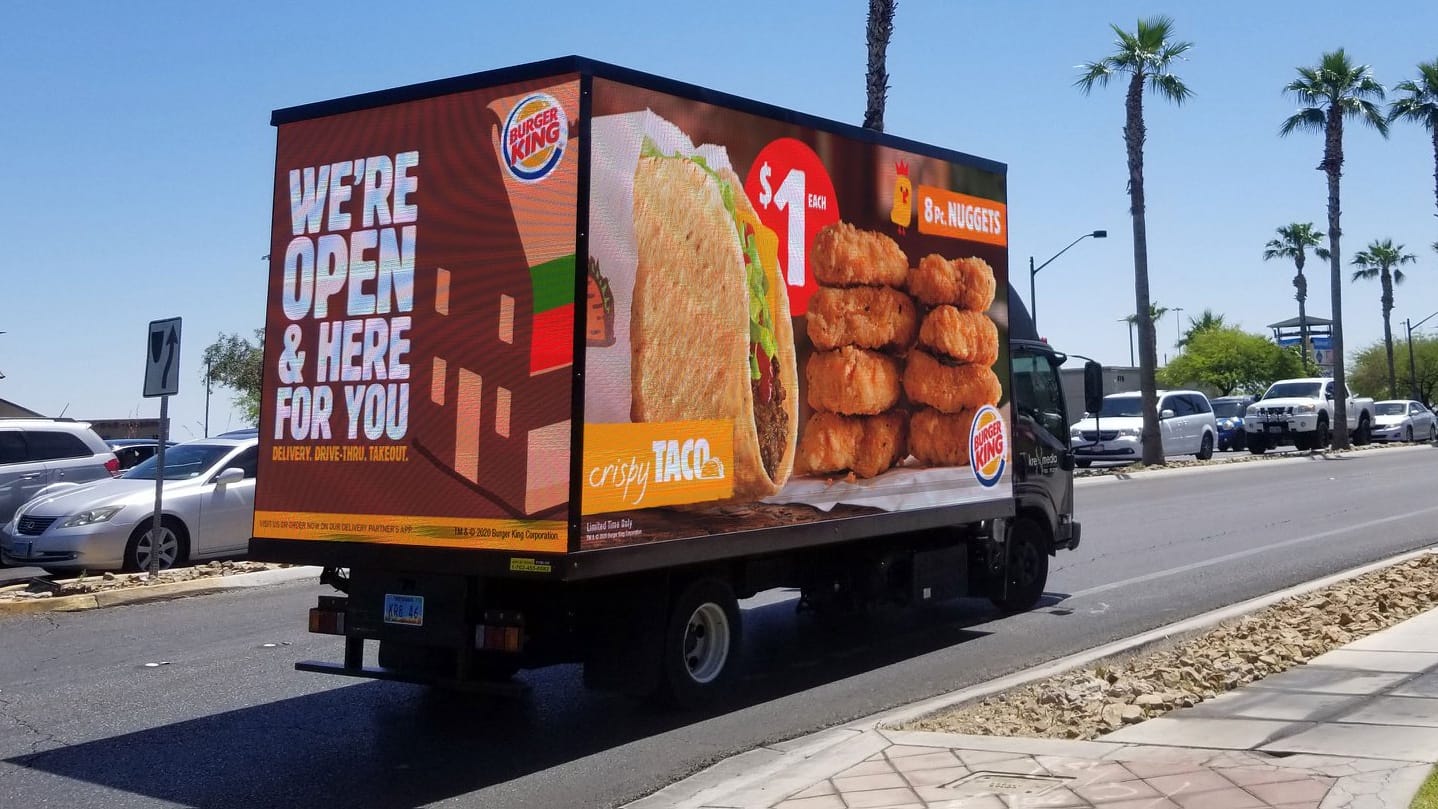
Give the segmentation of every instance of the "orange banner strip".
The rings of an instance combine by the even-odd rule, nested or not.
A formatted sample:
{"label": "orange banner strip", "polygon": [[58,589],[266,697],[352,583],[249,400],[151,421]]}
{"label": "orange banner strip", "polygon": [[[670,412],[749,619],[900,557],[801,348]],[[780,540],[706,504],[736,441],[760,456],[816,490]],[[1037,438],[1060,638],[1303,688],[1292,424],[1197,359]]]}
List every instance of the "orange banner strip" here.
{"label": "orange banner strip", "polygon": [[920,185],[918,189],[918,228],[920,233],[997,245],[1006,246],[1008,229],[1006,204],[930,186]]}
{"label": "orange banner strip", "polygon": [[379,544],[444,547],[553,553],[567,552],[567,523],[555,520],[523,520],[396,515],[344,514],[266,511],[256,510],[253,527],[254,537],[327,541],[355,541]]}

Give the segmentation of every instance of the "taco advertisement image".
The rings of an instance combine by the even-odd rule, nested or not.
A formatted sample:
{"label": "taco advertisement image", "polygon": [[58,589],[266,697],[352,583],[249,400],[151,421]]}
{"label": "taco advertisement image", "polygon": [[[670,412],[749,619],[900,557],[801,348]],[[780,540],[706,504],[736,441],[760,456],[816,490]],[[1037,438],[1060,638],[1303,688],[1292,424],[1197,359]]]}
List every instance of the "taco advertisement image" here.
{"label": "taco advertisement image", "polygon": [[1006,364],[1007,215],[1002,174],[596,78],[594,85],[587,274],[581,547],[592,548],[1009,497]]}

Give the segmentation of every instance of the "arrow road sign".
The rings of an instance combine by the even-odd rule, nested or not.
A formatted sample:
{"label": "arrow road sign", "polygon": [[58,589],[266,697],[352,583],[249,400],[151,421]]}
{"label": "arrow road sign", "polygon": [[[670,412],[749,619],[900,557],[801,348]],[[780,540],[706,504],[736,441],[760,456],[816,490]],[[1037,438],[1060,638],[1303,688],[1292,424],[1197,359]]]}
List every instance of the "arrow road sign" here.
{"label": "arrow road sign", "polygon": [[178,390],[178,373],[181,327],[181,317],[152,321],[149,325],[143,397],[151,397],[177,395]]}

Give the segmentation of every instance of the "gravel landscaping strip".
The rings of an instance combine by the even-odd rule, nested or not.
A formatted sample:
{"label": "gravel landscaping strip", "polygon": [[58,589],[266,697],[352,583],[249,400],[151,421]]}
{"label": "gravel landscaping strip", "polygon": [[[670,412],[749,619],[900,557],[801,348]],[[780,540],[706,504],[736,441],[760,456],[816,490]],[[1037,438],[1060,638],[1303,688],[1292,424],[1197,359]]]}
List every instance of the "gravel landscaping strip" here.
{"label": "gravel landscaping strip", "polygon": [[60,580],[47,584],[22,583],[0,588],[0,603],[55,598],[138,588],[291,567],[291,565],[246,561],[225,560],[165,570],[153,577],[146,573],[106,573],[95,575],[82,575],[76,578]]}
{"label": "gravel landscaping strip", "polygon": [[1304,663],[1324,653],[1438,606],[1438,554],[1430,553],[1302,596],[1295,596],[1247,616],[1134,656],[1100,662],[904,724],[903,729],[979,735],[1090,739],[1182,707],[1189,707],[1238,687]]}

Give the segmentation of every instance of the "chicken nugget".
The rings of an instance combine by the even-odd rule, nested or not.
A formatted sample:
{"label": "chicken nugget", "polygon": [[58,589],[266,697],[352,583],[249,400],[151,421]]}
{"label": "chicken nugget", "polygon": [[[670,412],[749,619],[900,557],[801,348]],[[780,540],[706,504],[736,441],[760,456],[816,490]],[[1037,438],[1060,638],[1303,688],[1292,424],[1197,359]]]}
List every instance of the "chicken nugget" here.
{"label": "chicken nugget", "polygon": [[959,310],[949,305],[942,305],[929,312],[925,317],[918,336],[919,345],[936,355],[943,355],[956,361],[991,366],[998,358],[998,331],[992,320],[984,312]]}
{"label": "chicken nugget", "polygon": [[915,413],[910,420],[909,439],[909,450],[916,459],[928,466],[963,466],[968,464],[970,459],[969,444],[975,410],[965,408],[956,413],[946,414],[926,406]]}
{"label": "chicken nugget", "polygon": [[900,376],[898,360],[877,352],[846,346],[833,351],[815,353],[809,357],[806,366],[807,402],[814,409],[850,415],[875,415],[891,408],[899,401]]}
{"label": "chicken nugget", "polygon": [[796,466],[802,473],[815,474],[837,473],[848,469],[861,478],[873,477],[892,467],[907,454],[907,412],[898,410],[872,416],[850,416],[818,411],[810,419],[801,436],[796,457]]}
{"label": "chicken nugget", "polygon": [[984,404],[997,404],[1002,393],[1001,383],[989,366],[972,364],[948,365],[923,350],[910,351],[903,379],[903,388],[912,402],[928,405],[944,413],[953,414],[967,408],[975,409]]}
{"label": "chicken nugget", "polygon": [[937,254],[932,254],[921,259],[919,266],[909,274],[908,290],[922,302],[932,306],[946,304],[968,311],[986,311],[994,300],[996,284],[992,268],[981,258],[971,257],[948,260]]}
{"label": "chicken nugget", "polygon": [[879,232],[859,230],[847,222],[838,222],[823,229],[816,235],[811,255],[815,277],[820,284],[845,287],[854,286],[886,286],[903,288],[909,273],[908,259],[893,239]]}
{"label": "chicken nugget", "polygon": [[807,314],[807,327],[809,338],[817,350],[831,350],[847,345],[869,349],[906,348],[913,343],[917,322],[917,312],[911,298],[901,291],[887,287],[872,287],[838,288],[820,287],[810,299]]}

